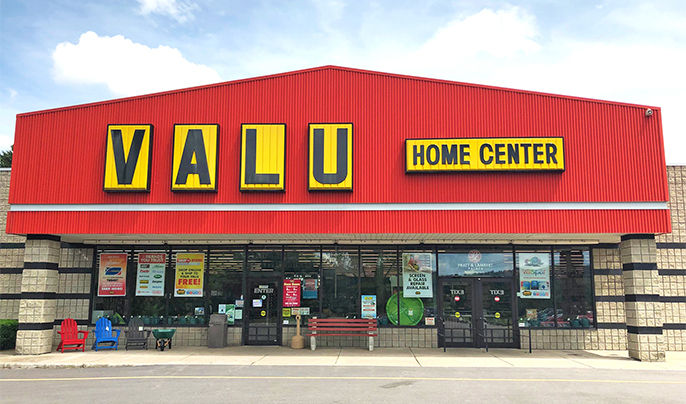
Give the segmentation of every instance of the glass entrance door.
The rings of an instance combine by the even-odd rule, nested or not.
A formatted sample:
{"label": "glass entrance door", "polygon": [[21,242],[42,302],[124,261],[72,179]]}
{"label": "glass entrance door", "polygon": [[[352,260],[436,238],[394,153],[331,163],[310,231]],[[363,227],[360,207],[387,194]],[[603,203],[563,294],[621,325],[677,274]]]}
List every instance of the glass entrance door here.
{"label": "glass entrance door", "polygon": [[439,281],[440,298],[441,322],[439,326],[439,345],[452,347],[516,347],[518,342],[514,329],[513,306],[514,302],[512,278],[478,278],[464,277],[462,278],[446,278]]}
{"label": "glass entrance door", "polygon": [[439,326],[439,342],[442,346],[463,347],[469,347],[474,346],[475,342],[474,337],[474,328],[473,303],[474,293],[473,280],[469,278],[446,279],[440,283],[442,307],[442,322]]}
{"label": "glass entrance door", "polygon": [[516,347],[515,338],[513,312],[513,287],[512,280],[508,278],[502,279],[484,279],[482,278],[478,280],[480,288],[480,328],[479,332],[480,346],[486,345],[496,347]]}
{"label": "glass entrance door", "polygon": [[245,329],[245,345],[281,345],[281,320],[280,281],[271,277],[266,279],[252,279],[248,281],[248,298],[245,304],[246,308]]}

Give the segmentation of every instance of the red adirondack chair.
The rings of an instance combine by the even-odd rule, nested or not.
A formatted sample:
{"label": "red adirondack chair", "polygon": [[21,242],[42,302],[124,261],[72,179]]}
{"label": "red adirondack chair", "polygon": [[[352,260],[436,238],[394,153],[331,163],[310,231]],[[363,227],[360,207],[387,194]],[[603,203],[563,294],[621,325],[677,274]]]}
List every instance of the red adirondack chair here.
{"label": "red adirondack chair", "polygon": [[69,318],[62,320],[59,333],[61,338],[61,341],[58,346],[57,351],[72,350],[77,350],[80,348],[85,353],[85,346],[87,337],[89,332],[88,331],[78,330],[76,320]]}

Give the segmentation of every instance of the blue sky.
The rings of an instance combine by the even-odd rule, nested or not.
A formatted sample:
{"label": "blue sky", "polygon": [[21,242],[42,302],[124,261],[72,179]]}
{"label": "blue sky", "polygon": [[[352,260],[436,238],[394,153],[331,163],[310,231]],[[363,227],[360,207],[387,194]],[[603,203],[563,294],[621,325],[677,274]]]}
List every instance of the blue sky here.
{"label": "blue sky", "polygon": [[[141,0],[78,1],[0,0],[0,149],[7,149],[13,142],[15,115],[18,113],[255,76],[329,64],[657,106],[661,106],[668,164],[686,164],[686,7],[683,0],[665,1],[562,1],[544,0],[520,2],[488,1],[358,1],[324,0],[299,1]],[[131,59],[142,61],[132,66]]]}

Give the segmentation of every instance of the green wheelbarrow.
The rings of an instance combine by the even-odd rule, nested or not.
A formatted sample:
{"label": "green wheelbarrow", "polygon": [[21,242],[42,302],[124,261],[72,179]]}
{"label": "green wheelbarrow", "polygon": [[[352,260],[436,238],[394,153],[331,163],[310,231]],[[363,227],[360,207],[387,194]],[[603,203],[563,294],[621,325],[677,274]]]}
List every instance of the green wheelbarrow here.
{"label": "green wheelbarrow", "polygon": [[156,349],[160,349],[160,351],[164,351],[165,347],[172,348],[172,338],[175,333],[176,329],[153,329],[152,332],[156,340]]}

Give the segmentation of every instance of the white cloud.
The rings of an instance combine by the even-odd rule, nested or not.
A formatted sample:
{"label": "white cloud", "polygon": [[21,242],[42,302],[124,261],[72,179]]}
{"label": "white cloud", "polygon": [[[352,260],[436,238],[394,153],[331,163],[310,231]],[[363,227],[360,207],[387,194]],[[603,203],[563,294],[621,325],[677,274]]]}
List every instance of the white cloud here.
{"label": "white cloud", "polygon": [[378,59],[375,68],[392,71],[466,82],[513,86],[509,68],[511,64],[529,64],[537,58],[543,47],[539,42],[539,33],[535,17],[518,7],[510,7],[496,10],[484,9],[472,15],[459,15],[444,25],[437,28],[431,37],[413,49],[407,49],[403,52],[395,52],[395,56],[386,55],[385,59]]}
{"label": "white cloud", "polygon": [[174,19],[179,23],[183,23],[194,18],[193,11],[197,9],[197,5],[189,1],[179,0],[138,0],[139,4],[140,4],[139,13],[144,15],[153,14],[165,15]]}
{"label": "white cloud", "polygon": [[185,59],[178,49],[165,46],[153,48],[134,42],[120,35],[111,37],[98,35],[90,31],[81,35],[77,44],[66,42],[58,44],[53,54],[54,77],[58,82],[82,84],[105,84],[113,94],[127,96],[201,85],[220,81],[219,73],[207,66],[193,63]]}
{"label": "white cloud", "polygon": [[633,24],[636,35],[587,39],[580,40],[573,33],[557,32],[553,34],[541,35],[536,19],[527,12],[515,7],[496,10],[486,9],[472,15],[461,15],[436,30],[432,37],[414,49],[406,49],[404,56],[393,56],[371,62],[376,69],[468,82],[640,104],[662,107],[662,117],[667,163],[672,164],[686,164],[686,98],[686,81],[683,77],[683,68],[686,64],[686,47],[680,39],[686,31],[682,17],[659,11],[648,6],[630,10],[614,10],[607,18],[608,29]]}
{"label": "white cloud", "polygon": [[534,52],[540,49],[540,45],[535,41],[537,31],[534,17],[516,7],[494,11],[489,9],[485,9],[476,14],[465,17],[459,17],[440,28],[436,32],[419,50],[419,54],[454,62],[465,57],[474,57],[482,54],[498,57],[509,57],[519,53],[527,53]]}
{"label": "white cloud", "polygon": [[686,15],[682,14],[666,12],[664,9],[657,7],[660,3],[649,2],[636,5],[628,4],[623,8],[617,8],[608,13],[607,18],[607,22],[619,25],[623,28],[642,36],[652,35],[673,37],[672,38],[686,39]]}

